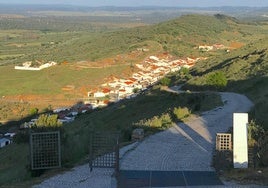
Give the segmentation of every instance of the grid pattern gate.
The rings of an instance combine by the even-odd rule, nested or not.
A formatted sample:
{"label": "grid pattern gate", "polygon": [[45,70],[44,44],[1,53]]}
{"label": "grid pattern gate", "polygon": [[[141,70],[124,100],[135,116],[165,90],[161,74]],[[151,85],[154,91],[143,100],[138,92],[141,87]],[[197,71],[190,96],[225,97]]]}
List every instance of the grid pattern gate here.
{"label": "grid pattern gate", "polygon": [[97,132],[93,132],[91,133],[90,152],[90,166],[91,172],[93,167],[106,168],[113,168],[117,169],[117,168],[119,161],[119,147],[118,143],[119,135],[118,133],[108,133],[110,132],[103,133]]}
{"label": "grid pattern gate", "polygon": [[57,168],[61,167],[61,159],[60,138],[60,133],[58,132],[43,132],[41,133],[32,133],[30,136],[30,146],[31,166],[32,170],[45,169]]}
{"label": "grid pattern gate", "polygon": [[221,151],[232,150],[232,136],[231,134],[221,133],[217,133],[216,140],[216,149],[217,151]]}

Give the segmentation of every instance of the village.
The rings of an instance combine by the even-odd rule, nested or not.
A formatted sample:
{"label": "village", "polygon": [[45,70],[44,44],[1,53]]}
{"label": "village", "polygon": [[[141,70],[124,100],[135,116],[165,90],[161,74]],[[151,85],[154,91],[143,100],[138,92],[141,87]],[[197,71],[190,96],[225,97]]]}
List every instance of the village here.
{"label": "village", "polygon": [[[148,88],[156,83],[167,74],[173,72],[179,71],[182,67],[187,68],[194,66],[197,61],[202,58],[192,58],[180,59],[172,60],[171,56],[166,55],[161,57],[151,56],[146,59],[141,63],[134,65],[140,70],[132,74],[132,76],[126,79],[124,78],[119,78],[113,77],[108,83],[103,83],[99,89],[92,91],[88,91],[88,97],[93,100],[84,102],[91,104],[93,109],[101,106],[105,106],[111,102],[116,102],[122,99],[129,99],[137,96],[138,93],[148,89]],[[106,100],[99,100],[104,99]]]}
{"label": "village", "polygon": [[[206,59],[201,57],[197,58],[192,58],[174,59],[171,55],[167,54],[161,54],[157,56],[150,56],[142,62],[135,65],[138,71],[133,72],[132,76],[128,78],[118,78],[114,77],[108,82],[102,84],[98,89],[92,90],[87,92],[87,100],[84,101],[70,107],[62,107],[54,109],[52,114],[56,114],[58,117],[58,121],[62,123],[62,124],[67,123],[74,121],[78,114],[85,113],[93,110],[99,108],[103,108],[111,103],[115,103],[123,99],[130,99],[136,97],[139,93],[143,92],[155,84],[166,75],[170,73],[178,71],[182,68],[190,68],[194,66],[199,60]],[[22,70],[40,70],[57,64],[54,62],[49,62],[45,64],[40,67],[32,67],[32,62],[26,62],[20,67],[15,67],[15,69]],[[8,145],[12,143],[13,137],[17,134],[13,132],[8,132],[0,134],[0,148]],[[20,129],[26,129],[30,128],[35,125],[38,117],[36,117],[27,122],[20,125]],[[212,49],[222,49],[224,45],[220,45],[215,45],[210,47]],[[203,46],[199,46],[199,50],[204,50]],[[207,46],[205,46],[206,52],[207,50]]]}

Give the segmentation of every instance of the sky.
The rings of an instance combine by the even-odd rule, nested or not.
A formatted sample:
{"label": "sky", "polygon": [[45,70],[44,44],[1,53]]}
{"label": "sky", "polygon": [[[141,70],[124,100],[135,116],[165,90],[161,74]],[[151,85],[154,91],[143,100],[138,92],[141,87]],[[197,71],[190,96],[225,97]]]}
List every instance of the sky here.
{"label": "sky", "polygon": [[268,7],[268,0],[0,0],[0,3],[9,4],[61,4],[72,5],[93,6],[91,7],[100,6],[129,6],[133,7],[138,6],[156,6],[179,7],[202,7],[225,6],[239,6],[262,7]]}

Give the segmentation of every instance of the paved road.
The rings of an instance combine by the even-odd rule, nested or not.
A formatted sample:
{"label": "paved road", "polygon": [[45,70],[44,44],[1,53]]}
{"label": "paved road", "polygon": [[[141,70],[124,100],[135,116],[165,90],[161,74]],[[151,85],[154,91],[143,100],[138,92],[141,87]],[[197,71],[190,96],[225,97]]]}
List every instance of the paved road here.
{"label": "paved road", "polygon": [[245,96],[232,93],[221,93],[222,98],[225,103],[225,105],[211,111],[203,113],[201,117],[193,117],[185,123],[178,123],[177,126],[173,127],[166,131],[156,134],[145,139],[137,148],[126,155],[121,162],[120,169],[125,170],[174,170],[179,171],[187,170],[212,171],[211,163],[212,159],[212,152],[215,146],[215,139],[216,133],[225,133],[232,125],[232,116],[234,112],[248,112],[252,106],[252,103]]}
{"label": "paved road", "polygon": [[[235,112],[245,112],[249,111],[253,104],[245,96],[233,93],[221,93],[222,99],[224,101],[225,105],[211,111],[203,113],[201,117],[194,117],[185,123],[181,123],[163,132],[151,136],[138,143],[126,147],[121,150],[121,161],[120,170],[137,170],[160,171],[215,171],[211,166],[212,156],[212,152],[215,145],[215,134],[221,132],[226,132],[232,125],[232,114]],[[93,170],[93,173],[89,173],[88,165],[84,165],[75,168],[71,171],[51,178],[34,187],[49,187],[53,188],[68,187],[80,187],[103,188],[114,186],[114,181],[111,177],[112,171],[107,169],[97,169]],[[236,184],[234,187],[238,187]]]}

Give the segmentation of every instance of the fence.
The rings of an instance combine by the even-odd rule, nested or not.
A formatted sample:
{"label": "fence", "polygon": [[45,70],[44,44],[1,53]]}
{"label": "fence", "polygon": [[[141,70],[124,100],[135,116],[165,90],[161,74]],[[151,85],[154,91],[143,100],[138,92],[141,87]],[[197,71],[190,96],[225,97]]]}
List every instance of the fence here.
{"label": "fence", "polygon": [[43,132],[41,133],[32,133],[30,136],[30,148],[31,164],[31,168],[32,170],[45,169],[57,168],[61,167],[61,158],[60,137],[60,132]]}
{"label": "fence", "polygon": [[118,173],[119,171],[119,133],[103,132],[92,132],[94,131],[90,132],[90,145],[89,150],[90,148],[89,155],[89,159],[90,171],[92,171],[93,167],[106,168],[115,168],[115,172]]}

